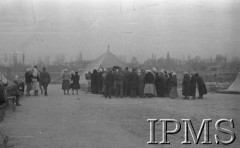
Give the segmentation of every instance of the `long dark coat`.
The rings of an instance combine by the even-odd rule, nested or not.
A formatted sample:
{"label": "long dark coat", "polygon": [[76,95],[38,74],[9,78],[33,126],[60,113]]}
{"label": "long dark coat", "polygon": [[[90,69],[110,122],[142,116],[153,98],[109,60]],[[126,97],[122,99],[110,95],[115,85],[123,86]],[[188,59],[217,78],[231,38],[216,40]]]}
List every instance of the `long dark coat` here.
{"label": "long dark coat", "polygon": [[98,86],[98,74],[97,70],[94,70],[91,76],[91,90],[93,94],[97,94],[98,92],[98,88],[97,90]]}
{"label": "long dark coat", "polygon": [[156,91],[158,91],[158,95],[161,97],[164,97],[166,92],[166,79],[165,75],[160,73],[159,76],[159,90]]}
{"label": "long dark coat", "polygon": [[155,79],[153,74],[151,72],[147,72],[145,75],[145,76],[144,80],[145,84],[154,84]]}
{"label": "long dark coat", "polygon": [[129,85],[130,89],[137,89],[138,87],[138,76],[136,72],[134,71],[132,71],[129,76]]}
{"label": "long dark coat", "polygon": [[103,77],[102,76],[103,72],[98,72],[97,79],[97,87],[98,91],[102,92],[100,91],[102,91],[103,81]]}
{"label": "long dark coat", "polygon": [[185,96],[190,96],[191,95],[190,84],[190,76],[188,75],[184,75],[183,81],[182,84],[182,95]]}
{"label": "long dark coat", "polygon": [[195,97],[196,95],[196,89],[197,77],[194,75],[193,74],[190,80],[190,96],[191,96]]}
{"label": "long dark coat", "polygon": [[73,75],[71,78],[72,82],[73,81],[71,85],[71,88],[74,89],[80,89],[79,79],[80,79],[79,75]]}
{"label": "long dark coat", "polygon": [[199,94],[199,96],[204,96],[202,95],[207,94],[207,91],[206,86],[203,80],[200,76],[197,76],[197,83]]}
{"label": "long dark coat", "polygon": [[144,93],[144,74],[140,74],[139,76],[138,74],[138,95],[141,97],[143,97]]}

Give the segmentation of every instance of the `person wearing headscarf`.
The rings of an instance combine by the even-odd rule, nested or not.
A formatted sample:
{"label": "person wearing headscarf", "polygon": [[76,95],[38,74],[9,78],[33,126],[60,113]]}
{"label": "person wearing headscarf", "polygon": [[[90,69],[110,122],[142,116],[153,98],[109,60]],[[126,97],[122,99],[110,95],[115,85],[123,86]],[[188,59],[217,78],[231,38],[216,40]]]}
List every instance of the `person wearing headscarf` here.
{"label": "person wearing headscarf", "polygon": [[170,80],[170,87],[171,89],[170,90],[169,97],[173,99],[178,98],[177,85],[177,77],[175,71],[174,73],[173,71],[172,76]]}
{"label": "person wearing headscarf", "polygon": [[43,67],[40,77],[42,86],[43,86],[44,94],[46,97],[48,94],[48,89],[47,91],[48,86],[51,81],[51,78],[49,73],[47,72],[46,67]]}
{"label": "person wearing headscarf", "polygon": [[71,80],[72,82],[71,87],[72,91],[72,95],[74,95],[74,91],[75,89],[78,96],[78,90],[80,89],[80,85],[79,82],[80,78],[78,72],[74,72],[76,73],[73,75],[72,74]]}
{"label": "person wearing headscarf", "polygon": [[144,94],[145,96],[150,97],[156,96],[157,92],[156,94],[156,89],[154,84],[155,80],[154,73],[151,72],[151,70],[147,70],[144,78],[144,85],[145,83],[144,90]]}
{"label": "person wearing headscarf", "polygon": [[[62,80],[63,78],[62,84],[62,88],[65,96],[66,94],[69,95],[70,83],[71,75],[69,71],[67,70],[69,69],[64,69],[62,75]],[[66,92],[67,90],[67,94]]]}
{"label": "person wearing headscarf", "polygon": [[25,78],[26,88],[26,96],[30,96],[30,92],[32,89],[32,76],[33,78],[32,73],[32,69],[31,68],[27,68],[27,70],[25,74]]}
{"label": "person wearing headscarf", "polygon": [[93,94],[98,94],[98,73],[96,69],[94,69],[92,74],[91,77],[91,90]]}
{"label": "person wearing headscarf", "polygon": [[32,74],[32,88],[34,91],[34,95],[37,96],[38,96],[39,85],[40,75],[39,70],[38,72],[37,66],[34,66]]}
{"label": "person wearing headscarf", "polygon": [[138,70],[138,96],[142,98],[143,96],[144,98],[144,76],[145,78],[144,71],[142,70]]}
{"label": "person wearing headscarf", "polygon": [[207,94],[207,91],[205,83],[202,78],[203,77],[200,77],[198,73],[194,76],[196,76],[197,82],[197,86],[199,94],[199,97],[197,98],[202,99],[203,97],[203,95]]}
{"label": "person wearing headscarf", "polygon": [[185,97],[182,99],[189,99],[190,93],[190,77],[188,73],[186,71],[183,76],[182,89],[182,95]]}

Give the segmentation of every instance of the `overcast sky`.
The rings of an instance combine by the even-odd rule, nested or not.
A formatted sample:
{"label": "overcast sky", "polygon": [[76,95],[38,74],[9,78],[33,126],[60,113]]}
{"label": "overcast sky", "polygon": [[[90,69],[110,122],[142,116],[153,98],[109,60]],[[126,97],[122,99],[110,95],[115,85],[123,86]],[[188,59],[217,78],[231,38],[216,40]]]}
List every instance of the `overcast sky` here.
{"label": "overcast sky", "polygon": [[172,56],[180,58],[189,54],[193,56],[209,57],[218,54],[223,54],[229,57],[236,56],[240,56],[240,4],[239,0],[0,0],[0,51],[2,56],[4,52],[18,51],[20,52],[25,51],[30,57],[50,55],[54,58],[57,53],[64,53],[68,59],[74,58],[79,51],[82,51],[84,59],[94,59],[106,51],[108,43],[110,46],[110,51],[117,55],[126,56],[128,60],[134,55],[141,61],[145,60],[153,54],[159,57],[165,57],[168,50]]}

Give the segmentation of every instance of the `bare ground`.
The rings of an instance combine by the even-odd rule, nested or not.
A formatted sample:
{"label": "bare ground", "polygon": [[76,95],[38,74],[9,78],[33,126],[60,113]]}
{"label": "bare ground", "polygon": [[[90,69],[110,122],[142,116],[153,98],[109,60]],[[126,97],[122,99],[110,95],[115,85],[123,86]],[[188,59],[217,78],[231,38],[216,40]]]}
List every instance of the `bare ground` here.
{"label": "bare ground", "polygon": [[[184,139],[183,128],[177,135],[169,135],[170,145],[148,145],[149,137],[149,124],[146,119],[153,118],[159,119],[168,118],[179,119],[186,118],[190,119],[194,122],[194,127],[198,130],[203,118],[209,118],[213,119],[210,129],[210,138],[214,143],[214,134],[218,133],[214,128],[215,121],[222,118],[234,119],[235,126],[234,131],[238,137],[233,144],[227,146],[235,148],[239,147],[240,143],[238,139],[240,132],[239,126],[240,120],[239,116],[240,112],[239,105],[240,107],[239,95],[215,94],[207,94],[203,100],[189,100],[162,98],[121,98],[105,99],[100,95],[86,94],[83,92],[77,96],[70,95],[68,96],[63,95],[59,85],[50,85],[48,97],[41,96],[35,97],[25,97],[21,98],[21,102],[22,106],[17,108],[16,112],[7,111],[5,119],[0,125],[0,130],[2,134],[10,136],[8,144],[16,148],[131,148],[186,147],[227,147],[222,145],[180,145]],[[161,125],[157,123],[156,140],[161,142]],[[219,135],[223,138],[230,138],[226,135]]]}

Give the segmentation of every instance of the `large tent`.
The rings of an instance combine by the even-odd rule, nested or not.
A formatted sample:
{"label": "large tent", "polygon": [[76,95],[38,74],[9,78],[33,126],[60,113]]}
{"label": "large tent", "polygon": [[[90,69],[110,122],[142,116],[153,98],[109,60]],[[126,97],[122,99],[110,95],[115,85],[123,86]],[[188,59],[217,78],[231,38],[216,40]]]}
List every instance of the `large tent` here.
{"label": "large tent", "polygon": [[126,67],[126,64],[123,62],[108,50],[107,52],[106,52],[102,55],[90,63],[84,70],[80,77],[80,83],[81,85],[85,85],[87,84],[87,80],[85,78],[85,74],[90,71],[92,72],[94,69],[103,68],[110,68],[114,66],[118,66],[123,68]]}
{"label": "large tent", "polygon": [[228,89],[219,91],[217,92],[223,93],[238,94],[240,94],[240,72],[239,72],[234,82],[230,85]]}
{"label": "large tent", "polygon": [[7,83],[8,82],[6,77],[0,72],[0,82],[5,83]]}

